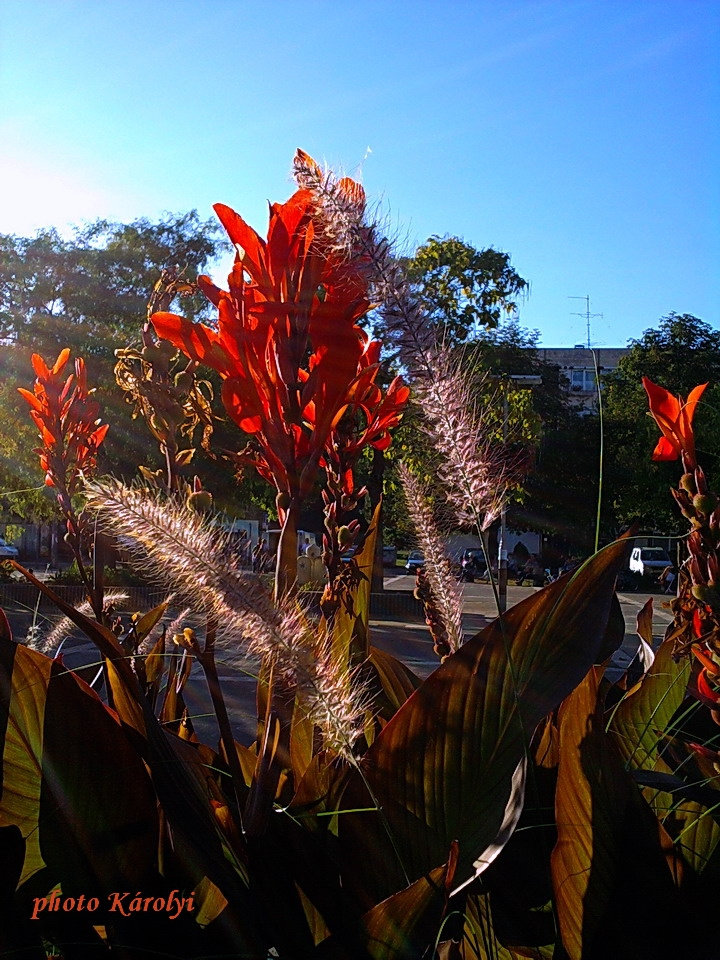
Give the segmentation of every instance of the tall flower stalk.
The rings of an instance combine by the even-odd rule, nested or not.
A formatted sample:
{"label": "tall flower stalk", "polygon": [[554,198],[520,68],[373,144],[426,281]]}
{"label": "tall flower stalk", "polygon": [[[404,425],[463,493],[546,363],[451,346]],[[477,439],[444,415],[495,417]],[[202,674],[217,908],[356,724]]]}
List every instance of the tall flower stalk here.
{"label": "tall flower stalk", "polygon": [[187,282],[176,269],[163,270],[154,288],[148,303],[146,323],[142,327],[140,348],[128,347],[116,351],[115,379],[134,407],[133,416],[142,416],[158,444],[165,463],[165,475],[140,465],[140,472],[152,485],[179,492],[182,488],[181,470],[192,461],[195,451],[194,439],[198,428],[202,427],[201,445],[207,449],[213,428],[213,415],[211,405],[213,395],[211,383],[196,376],[197,362],[189,359],[181,369],[173,362],[178,354],[176,348],[166,340],[156,340],[150,319],[153,314],[167,308],[176,296],[187,296],[195,291],[195,286]]}
{"label": "tall flower stalk", "polygon": [[[400,478],[403,485],[408,512],[417,533],[418,541],[426,562],[426,567],[419,586],[434,644],[435,651],[441,660],[456,651],[463,643],[462,614],[462,591],[453,573],[444,543],[427,500],[427,491],[405,466],[400,464]],[[427,581],[427,589],[423,590],[423,576]]]}
{"label": "tall flower stalk", "polygon": [[314,485],[322,458],[333,455],[337,428],[350,409],[363,410],[368,420],[363,435],[355,440],[360,445],[383,446],[388,442],[387,426],[397,421],[402,404],[397,382],[384,399],[374,384],[380,345],[370,339],[357,323],[369,308],[368,283],[358,261],[339,256],[327,239],[328,233],[312,192],[300,189],[285,204],[272,204],[267,239],[262,238],[234,211],[220,203],[214,208],[238,253],[225,290],[216,287],[208,277],[199,277],[198,286],[218,309],[217,329],[165,312],[156,312],[151,319],[157,335],[182,350],[193,361],[211,366],[223,379],[222,401],[229,416],[249,438],[246,448],[234,457],[238,463],[250,465],[275,486],[277,510],[282,527],[276,577],[278,597],[292,589],[296,575],[296,530],[300,504]]}
{"label": "tall flower stalk", "polygon": [[302,151],[297,151],[294,164],[295,178],[300,187],[311,192],[323,216],[328,242],[338,257],[362,265],[372,299],[412,383],[413,390],[424,413],[429,437],[440,455],[442,479],[449,501],[459,523],[483,532],[499,516],[509,483],[507,465],[488,439],[482,416],[461,363],[444,344],[438,343],[434,329],[379,224],[366,219],[365,199],[347,178],[337,178]]}
{"label": "tall flower stalk", "polygon": [[656,422],[662,433],[651,457],[657,461],[681,460],[684,471],[677,488],[671,490],[683,515],[690,521],[692,529],[687,538],[688,557],[679,573],[677,596],[671,603],[673,614],[674,655],[678,658],[690,654],[696,658],[699,668],[694,688],[697,697],[710,708],[713,718],[720,724],[720,499],[710,488],[704,471],[697,461],[693,421],[697,406],[707,384],[696,386],[684,400],[644,377],[643,382],[648,397],[650,414]]}
{"label": "tall flower stalk", "polygon": [[101,422],[99,405],[88,388],[85,364],[82,358],[75,358],[74,372],[66,372],[71,350],[65,348],[60,353],[51,368],[39,354],[32,355],[32,363],[36,378],[32,391],[22,388],[17,389],[30,406],[30,416],[38,427],[41,446],[36,449],[47,486],[55,489],[57,502],[66,522],[66,539],[73,552],[95,614],[99,618],[102,612],[102,586],[92,582],[83,560],[83,549],[87,533],[83,519],[76,511],[72,498],[81,490],[82,479],[92,475],[96,467],[98,451],[106,436],[108,425]]}

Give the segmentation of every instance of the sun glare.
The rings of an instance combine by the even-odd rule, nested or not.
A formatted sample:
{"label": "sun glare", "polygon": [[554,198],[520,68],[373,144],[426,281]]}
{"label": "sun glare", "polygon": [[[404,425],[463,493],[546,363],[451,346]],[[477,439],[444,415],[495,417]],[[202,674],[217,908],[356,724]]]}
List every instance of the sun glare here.
{"label": "sun glare", "polygon": [[73,225],[102,216],[122,218],[122,201],[110,192],[82,179],[82,174],[60,169],[49,163],[11,157],[0,157],[0,233],[30,236],[40,229],[53,226],[63,234]]}

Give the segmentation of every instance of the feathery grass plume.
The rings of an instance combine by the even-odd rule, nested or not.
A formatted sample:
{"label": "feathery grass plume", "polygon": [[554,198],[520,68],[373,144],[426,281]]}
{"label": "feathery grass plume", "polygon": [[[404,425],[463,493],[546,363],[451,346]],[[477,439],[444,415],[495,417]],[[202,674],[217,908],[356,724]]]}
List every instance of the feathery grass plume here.
{"label": "feathery grass plume", "polygon": [[[63,641],[69,637],[75,628],[75,623],[68,617],[62,616],[54,625],[50,632],[43,636],[41,631],[34,631],[32,636],[28,635],[26,639],[26,645],[41,653],[51,655],[56,651]],[[121,591],[107,591],[103,597],[106,604],[116,605],[128,599],[128,595]],[[91,616],[93,612],[91,604],[86,600],[77,605],[78,611],[86,616]]]}
{"label": "feathery grass plume", "polygon": [[419,379],[414,384],[416,395],[425,416],[428,434],[441,459],[438,471],[448,497],[448,504],[455,514],[459,526],[474,526],[481,530],[487,529],[500,515],[512,474],[512,466],[506,461],[504,450],[489,438],[490,432],[486,426],[483,406],[476,400],[480,395],[472,378],[463,370],[463,358],[442,345],[435,352],[433,379]]}
{"label": "feathery grass plume", "polygon": [[302,150],[298,150],[294,159],[294,177],[299,187],[309,190],[315,195],[321,214],[325,240],[332,238],[335,251],[364,268],[370,285],[371,296],[389,334],[388,340],[399,350],[400,360],[411,376],[432,376],[431,360],[436,345],[434,330],[427,322],[425,311],[412,289],[401,264],[393,251],[393,246],[379,222],[366,218],[367,209],[364,194],[357,184],[350,188],[352,181],[336,177],[330,169],[324,170]]}
{"label": "feathery grass plume", "polygon": [[498,517],[507,492],[508,481],[504,461],[487,441],[480,412],[461,362],[445,345],[438,344],[435,330],[380,225],[366,220],[365,198],[360,189],[349,189],[348,180],[336,178],[330,170],[323,171],[315,161],[299,149],[294,160],[294,176],[299,186],[312,191],[316,195],[326,234],[334,237],[336,249],[365,267],[370,284],[371,296],[389,334],[389,340],[398,348],[400,361],[412,379],[412,386],[426,418],[428,435],[443,459],[442,478],[459,523],[485,530]]}
{"label": "feathery grass plume", "polygon": [[437,625],[433,634],[438,653],[442,656],[456,651],[463,643],[462,616],[462,593],[461,588],[453,573],[445,548],[444,541],[427,498],[427,492],[422,483],[401,463],[398,467],[410,518],[414,526],[419,546],[425,558],[425,574],[430,592],[430,603],[433,623]]}
{"label": "feathery grass plume", "polygon": [[299,705],[320,729],[327,747],[349,757],[352,745],[361,732],[367,701],[365,689],[331,655],[327,637],[309,625],[297,605],[289,602],[276,604],[258,577],[243,572],[231,541],[207,514],[201,515],[174,499],[137,486],[129,487],[111,478],[87,484],[88,508],[97,510],[100,528],[119,537],[131,552],[136,564],[149,578],[169,584],[193,608],[218,623],[217,636],[226,649],[239,640],[245,641],[245,652],[267,659],[297,692]]}

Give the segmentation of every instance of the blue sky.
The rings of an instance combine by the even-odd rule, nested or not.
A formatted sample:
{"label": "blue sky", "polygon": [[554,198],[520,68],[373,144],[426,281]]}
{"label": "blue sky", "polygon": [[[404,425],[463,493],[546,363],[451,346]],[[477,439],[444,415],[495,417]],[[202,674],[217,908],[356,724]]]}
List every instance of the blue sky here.
{"label": "blue sky", "polygon": [[592,344],[622,346],[670,312],[691,313],[718,327],[720,274],[720,2],[649,0],[414,2],[186,0],[0,0],[0,232],[28,235],[38,228],[106,217],[123,221],[192,209],[210,217],[212,202],[228,202],[260,230],[266,225],[266,201],[285,199],[293,189],[289,171],[296,146],[361,179],[408,250],[433,234],[459,236],[478,247],[492,246],[510,253],[514,267],[531,283],[531,295],[519,310],[522,324],[539,330],[544,346],[586,342],[585,303],[569,297],[590,295]]}

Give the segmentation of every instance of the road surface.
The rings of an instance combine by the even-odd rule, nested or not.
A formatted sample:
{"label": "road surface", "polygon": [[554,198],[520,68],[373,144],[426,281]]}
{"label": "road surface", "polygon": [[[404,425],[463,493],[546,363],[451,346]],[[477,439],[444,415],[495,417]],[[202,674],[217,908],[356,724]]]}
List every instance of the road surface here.
{"label": "road surface", "polygon": [[[233,724],[235,735],[239,742],[248,743],[255,737],[255,716],[254,697],[257,663],[242,656],[240,651],[226,647],[218,650],[219,670]],[[370,625],[371,642],[402,660],[418,675],[424,678],[439,665],[425,623],[372,619]],[[201,740],[213,743],[216,738],[216,730],[210,703],[199,667],[194,663],[192,676],[185,693],[185,700]],[[463,584],[465,635],[469,638],[496,615],[491,587],[482,583]],[[635,628],[637,615],[649,598],[648,594],[620,594],[619,598],[626,625],[625,641],[616,655],[608,672],[611,678],[616,678],[631,661],[637,648]],[[66,665],[72,669],[97,663],[97,652],[90,642],[80,637],[66,640],[62,652]],[[653,598],[653,631],[656,647],[672,618],[666,602],[669,598],[655,594]],[[16,639],[25,639],[30,619],[27,612],[6,610]],[[415,582],[414,575],[390,574],[385,581],[386,590],[412,590]],[[508,605],[512,606],[532,593],[537,588],[509,585],[508,590]],[[83,677],[89,680],[94,671],[86,670]]]}

